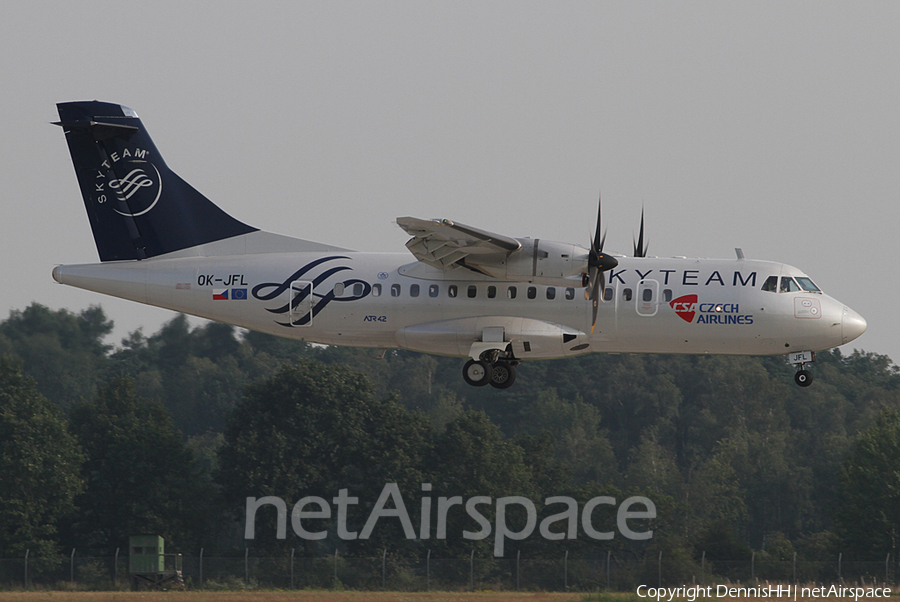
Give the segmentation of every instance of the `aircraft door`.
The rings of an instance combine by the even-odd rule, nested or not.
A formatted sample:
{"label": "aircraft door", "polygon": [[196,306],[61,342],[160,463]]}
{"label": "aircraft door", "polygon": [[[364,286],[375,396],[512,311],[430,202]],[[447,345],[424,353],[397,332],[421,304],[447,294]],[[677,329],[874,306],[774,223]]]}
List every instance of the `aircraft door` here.
{"label": "aircraft door", "polygon": [[297,327],[309,327],[312,325],[313,293],[313,283],[309,281],[292,281],[288,290],[288,312],[291,325]]}
{"label": "aircraft door", "polygon": [[639,315],[646,317],[650,317],[656,315],[659,305],[659,284],[657,280],[650,279],[642,280],[638,283],[636,299],[636,310]]}

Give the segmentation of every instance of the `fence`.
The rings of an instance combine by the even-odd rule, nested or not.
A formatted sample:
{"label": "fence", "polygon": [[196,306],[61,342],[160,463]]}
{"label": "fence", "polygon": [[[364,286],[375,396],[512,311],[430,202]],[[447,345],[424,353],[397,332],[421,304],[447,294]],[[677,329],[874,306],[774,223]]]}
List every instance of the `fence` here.
{"label": "fence", "polygon": [[[256,557],[248,548],[242,556],[207,556],[201,548],[197,555],[183,555],[183,574],[187,587],[195,589],[302,588],[408,591],[441,590],[501,590],[592,591],[596,590],[633,591],[640,585],[657,586],[734,584],[795,583],[854,584],[891,587],[897,584],[897,563],[889,556],[882,561],[849,561],[842,556],[826,561],[793,560],[759,562],[754,554],[750,561],[712,561],[702,555],[699,561],[674,565],[661,553],[641,560],[611,552],[583,557],[563,553],[553,558],[528,558],[518,554],[513,558],[477,557],[474,552],[467,558],[435,558],[429,550],[423,558],[394,557],[387,552],[376,558],[348,558],[337,554],[318,558],[301,557],[293,551],[280,557]],[[113,589],[128,587],[128,559],[125,554],[107,557],[80,556],[73,549],[71,555],[46,558],[25,557],[0,559],[0,589],[49,588]]]}

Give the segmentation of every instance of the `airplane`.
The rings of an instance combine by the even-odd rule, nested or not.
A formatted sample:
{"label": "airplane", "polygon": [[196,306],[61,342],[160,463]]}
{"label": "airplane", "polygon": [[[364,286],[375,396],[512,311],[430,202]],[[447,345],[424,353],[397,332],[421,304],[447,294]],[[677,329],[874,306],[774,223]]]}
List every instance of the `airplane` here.
{"label": "airplane", "polygon": [[168,168],[136,113],[125,106],[95,101],[58,103],[59,126],[63,127],[101,263],[55,266],[52,277],[59,283],[284,337],[320,344],[406,350],[464,358],[463,379],[472,386],[511,387],[520,362],[569,357],[595,352],[754,355],[784,355],[796,367],[795,382],[805,387],[814,379],[807,366],[815,360],[815,352],[846,344],[866,331],[866,320],[846,305],[824,293],[800,270],[784,263],[746,259],[738,248],[734,259],[664,258],[647,256],[642,213],[640,234],[631,256],[605,252],[599,208],[595,233],[588,246],[497,234],[447,219],[397,218],[396,223],[411,237],[406,244],[409,253],[367,253],[261,231],[228,215]]}

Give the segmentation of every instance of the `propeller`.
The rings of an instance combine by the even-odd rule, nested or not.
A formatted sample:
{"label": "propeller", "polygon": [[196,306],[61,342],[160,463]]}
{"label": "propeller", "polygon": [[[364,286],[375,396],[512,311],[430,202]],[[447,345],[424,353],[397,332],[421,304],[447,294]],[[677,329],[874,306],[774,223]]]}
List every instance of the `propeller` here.
{"label": "propeller", "polygon": [[602,212],[602,199],[598,198],[598,212],[596,229],[589,252],[588,263],[588,272],[586,285],[588,289],[588,297],[592,302],[592,323],[591,332],[593,333],[596,322],[599,302],[603,301],[602,292],[605,288],[605,272],[614,268],[618,265],[618,261],[613,257],[603,253],[606,236],[605,230],[601,236],[602,224],[601,220]]}
{"label": "propeller", "polygon": [[634,242],[634,257],[647,257],[648,243],[644,245],[644,210],[642,206],[641,222],[640,227],[639,236],[636,242]]}

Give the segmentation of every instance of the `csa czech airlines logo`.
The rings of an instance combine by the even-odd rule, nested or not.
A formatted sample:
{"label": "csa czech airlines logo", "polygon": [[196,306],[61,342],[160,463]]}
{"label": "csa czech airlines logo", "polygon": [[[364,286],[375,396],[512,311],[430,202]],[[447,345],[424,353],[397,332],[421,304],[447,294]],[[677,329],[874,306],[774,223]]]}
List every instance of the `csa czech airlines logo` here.
{"label": "csa czech airlines logo", "polygon": [[698,294],[692,294],[690,295],[685,295],[671,301],[670,305],[675,311],[677,315],[687,322],[692,323],[696,313],[698,298]]}
{"label": "csa czech airlines logo", "polygon": [[[737,325],[751,325],[755,322],[753,314],[740,314],[740,305],[736,303],[699,303],[697,294],[683,295],[669,303],[679,317],[689,323],[704,324]],[[693,321],[697,315],[697,322]]]}

